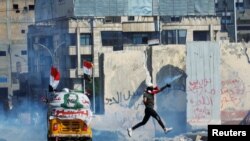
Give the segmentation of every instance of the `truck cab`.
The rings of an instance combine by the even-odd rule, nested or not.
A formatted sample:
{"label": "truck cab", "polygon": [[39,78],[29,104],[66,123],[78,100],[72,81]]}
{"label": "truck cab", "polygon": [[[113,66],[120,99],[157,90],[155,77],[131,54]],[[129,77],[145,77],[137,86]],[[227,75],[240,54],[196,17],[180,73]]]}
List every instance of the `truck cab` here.
{"label": "truck cab", "polygon": [[72,91],[63,90],[62,92],[53,92],[52,94],[52,98],[49,102],[48,113],[48,141],[73,141],[71,140],[78,141],[92,141],[92,131],[90,123],[92,118],[92,112],[90,108],[90,101],[88,97],[83,93]]}

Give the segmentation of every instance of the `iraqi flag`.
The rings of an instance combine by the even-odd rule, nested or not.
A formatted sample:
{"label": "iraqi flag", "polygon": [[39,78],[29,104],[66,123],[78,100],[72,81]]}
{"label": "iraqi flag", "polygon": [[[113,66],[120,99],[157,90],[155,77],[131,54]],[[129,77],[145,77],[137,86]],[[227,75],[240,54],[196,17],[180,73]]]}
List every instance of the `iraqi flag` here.
{"label": "iraqi flag", "polygon": [[58,69],[52,66],[51,68],[50,77],[49,92],[50,92],[54,91],[57,87],[59,83],[60,78],[60,74],[58,70],[56,70]]}
{"label": "iraqi flag", "polygon": [[84,79],[88,81],[91,81],[92,72],[93,64],[92,63],[88,61],[84,61],[83,63],[83,67]]}

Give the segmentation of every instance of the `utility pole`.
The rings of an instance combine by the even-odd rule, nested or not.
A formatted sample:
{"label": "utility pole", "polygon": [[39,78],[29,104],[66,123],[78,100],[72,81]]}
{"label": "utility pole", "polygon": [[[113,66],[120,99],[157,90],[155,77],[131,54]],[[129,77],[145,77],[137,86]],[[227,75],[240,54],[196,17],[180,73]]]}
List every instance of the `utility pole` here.
{"label": "utility pole", "polygon": [[234,28],[235,30],[234,29],[235,33],[235,41],[237,44],[237,13],[236,0],[234,0],[233,5],[234,3]]}
{"label": "utility pole", "polygon": [[80,61],[81,63],[81,59],[80,46],[81,46],[80,43],[80,31],[79,22],[82,22],[77,20],[79,19],[76,20],[77,24],[76,30],[77,36],[77,41],[76,39],[77,43],[76,49],[77,59],[77,75],[79,76],[81,68],[81,64]]}
{"label": "utility pole", "polygon": [[[11,26],[10,11],[10,0],[7,0],[6,3],[6,10],[7,8],[6,12],[7,22],[6,20],[7,29],[7,33],[8,47],[7,47],[8,49],[10,64],[9,70],[10,68],[9,75],[9,82],[8,97],[8,102],[11,103],[12,103],[13,90],[12,81],[12,55],[11,57],[12,53],[11,55],[12,49],[11,50],[12,46],[11,33]],[[10,107],[12,105],[9,105],[9,109]]]}
{"label": "utility pole", "polygon": [[[50,56],[52,60],[52,65],[54,65],[55,61],[55,56],[57,49],[63,45],[64,43],[65,45],[65,42],[61,42],[63,43],[58,44],[52,53],[51,51],[48,47],[44,45],[39,43],[35,43],[34,45],[40,47],[41,47],[46,50],[47,50],[50,55]],[[35,48],[36,50],[36,47]]]}
{"label": "utility pole", "polygon": [[94,114],[96,112],[95,107],[96,102],[95,95],[95,73],[93,72],[95,72],[94,68],[95,70],[94,63],[94,55],[95,57],[94,52],[94,17],[90,17],[90,21],[91,33],[91,44],[92,44],[91,48],[92,60],[93,65],[92,70],[92,83],[93,93],[92,91],[93,95],[93,110]]}

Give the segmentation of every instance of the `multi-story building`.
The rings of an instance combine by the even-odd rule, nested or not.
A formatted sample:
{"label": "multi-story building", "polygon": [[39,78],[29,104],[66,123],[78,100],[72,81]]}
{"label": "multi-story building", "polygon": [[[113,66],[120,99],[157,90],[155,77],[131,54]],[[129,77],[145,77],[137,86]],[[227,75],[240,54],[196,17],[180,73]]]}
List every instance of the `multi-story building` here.
{"label": "multi-story building", "polygon": [[231,41],[235,41],[236,40],[240,41],[245,40],[247,43],[250,39],[250,33],[249,35],[250,23],[249,21],[250,17],[250,1],[248,0],[215,0],[215,4],[216,14],[221,17],[221,21],[222,29],[223,32],[227,32],[229,36]]}
{"label": "multi-story building", "polygon": [[250,1],[248,0],[246,0],[242,1],[244,0],[238,2],[237,22],[237,29],[238,39],[239,41],[243,40],[247,42],[249,42],[250,40]]}
{"label": "multi-story building", "polygon": [[33,24],[34,22],[34,0],[7,0],[3,1],[0,1],[0,105],[0,112],[3,106],[2,105],[4,102],[9,101],[9,106],[11,106],[11,99],[14,99],[19,96],[25,94],[20,91],[20,82],[25,81],[24,77],[28,71],[27,48],[27,41],[26,34],[28,30],[28,25]]}
{"label": "multi-story building", "polygon": [[[78,90],[87,89],[92,93],[91,99],[95,109],[94,110],[98,113],[103,111],[103,93],[101,89],[102,79],[100,73],[101,69],[100,65],[103,52],[110,52],[119,50],[136,49],[154,44],[171,45],[183,45],[190,41],[216,41],[220,40],[221,36],[220,32],[221,28],[220,23],[220,18],[215,16],[214,7],[214,2],[209,0],[203,0],[197,3],[192,0],[183,2],[158,0],[139,1],[127,0],[128,1],[115,0],[115,5],[113,2],[107,3],[101,1],[96,3],[83,0],[72,1],[68,0],[45,2],[36,0],[36,24],[29,27],[28,40],[29,55],[28,56],[29,64],[33,67],[29,67],[29,72],[33,79],[30,82],[30,92],[35,95],[44,95],[47,93],[49,82],[50,67],[53,65],[58,68],[61,74],[61,78],[59,88],[67,87]],[[93,62],[94,66],[93,80],[91,83],[83,81],[83,63],[84,59]]]}

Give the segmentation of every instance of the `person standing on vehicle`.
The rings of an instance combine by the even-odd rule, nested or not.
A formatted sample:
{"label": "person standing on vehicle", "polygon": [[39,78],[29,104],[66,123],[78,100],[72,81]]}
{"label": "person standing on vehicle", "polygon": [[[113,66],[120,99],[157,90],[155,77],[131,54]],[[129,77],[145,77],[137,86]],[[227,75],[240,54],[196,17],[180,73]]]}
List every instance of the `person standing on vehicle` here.
{"label": "person standing on vehicle", "polygon": [[127,130],[130,137],[132,136],[132,131],[143,125],[145,125],[151,116],[155,118],[158,122],[159,124],[163,129],[165,133],[167,133],[173,129],[171,128],[166,128],[163,123],[160,117],[156,111],[154,109],[154,96],[165,89],[166,88],[171,86],[170,84],[166,84],[166,85],[159,89],[158,86],[155,86],[151,83],[150,82],[145,90],[143,97],[143,102],[145,106],[145,114],[143,120],[131,128],[128,128]]}

